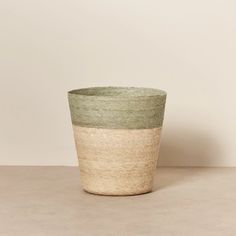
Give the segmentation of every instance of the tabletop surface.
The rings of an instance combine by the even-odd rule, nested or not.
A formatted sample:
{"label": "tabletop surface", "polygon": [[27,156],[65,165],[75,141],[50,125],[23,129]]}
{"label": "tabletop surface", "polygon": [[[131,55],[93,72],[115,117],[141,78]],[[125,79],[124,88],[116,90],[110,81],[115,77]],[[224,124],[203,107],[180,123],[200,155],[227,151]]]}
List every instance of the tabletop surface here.
{"label": "tabletop surface", "polygon": [[152,235],[165,236],[172,235],[176,236],[223,235],[236,235],[236,168],[157,168],[153,192],[137,196],[119,197],[98,196],[86,193],[80,187],[78,167],[0,167],[0,236],[107,236],[127,236]]}

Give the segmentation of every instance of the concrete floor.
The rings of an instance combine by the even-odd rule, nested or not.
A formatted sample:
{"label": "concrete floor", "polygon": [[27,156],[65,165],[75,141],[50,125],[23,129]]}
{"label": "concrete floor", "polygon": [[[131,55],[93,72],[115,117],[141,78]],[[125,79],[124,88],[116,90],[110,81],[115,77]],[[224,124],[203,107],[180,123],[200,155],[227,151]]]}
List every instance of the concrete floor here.
{"label": "concrete floor", "polygon": [[78,168],[74,167],[0,167],[0,236],[126,236],[151,235],[166,236],[170,235],[177,236],[201,236],[205,235],[222,236],[236,235],[236,168],[158,168],[156,175],[154,191],[148,194],[128,197],[109,197],[92,195],[84,192],[80,189]]}

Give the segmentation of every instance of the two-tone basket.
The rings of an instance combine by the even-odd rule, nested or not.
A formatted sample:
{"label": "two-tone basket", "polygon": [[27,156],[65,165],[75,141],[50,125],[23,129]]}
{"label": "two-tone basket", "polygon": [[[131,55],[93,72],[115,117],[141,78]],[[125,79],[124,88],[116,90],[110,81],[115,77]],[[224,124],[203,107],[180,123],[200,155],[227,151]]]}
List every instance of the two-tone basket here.
{"label": "two-tone basket", "polygon": [[154,174],[158,157],[161,132],[163,121],[166,98],[166,93],[162,90],[147,88],[121,87],[95,87],[73,90],[68,92],[68,96],[78,157],[81,179],[84,190],[91,193],[106,195],[132,195],[150,192],[152,189]]}

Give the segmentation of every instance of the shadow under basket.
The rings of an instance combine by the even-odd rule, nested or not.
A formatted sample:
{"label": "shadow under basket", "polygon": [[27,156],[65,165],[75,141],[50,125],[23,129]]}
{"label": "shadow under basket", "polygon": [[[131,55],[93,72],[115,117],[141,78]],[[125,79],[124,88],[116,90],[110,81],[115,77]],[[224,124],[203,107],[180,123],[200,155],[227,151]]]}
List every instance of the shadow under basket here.
{"label": "shadow under basket", "polygon": [[103,195],[133,195],[145,193],[152,191],[154,175],[159,151],[161,132],[163,122],[166,98],[166,93],[161,90],[149,88],[121,87],[95,87],[73,90],[68,92],[68,97],[78,158],[81,178],[83,189],[87,192]]}

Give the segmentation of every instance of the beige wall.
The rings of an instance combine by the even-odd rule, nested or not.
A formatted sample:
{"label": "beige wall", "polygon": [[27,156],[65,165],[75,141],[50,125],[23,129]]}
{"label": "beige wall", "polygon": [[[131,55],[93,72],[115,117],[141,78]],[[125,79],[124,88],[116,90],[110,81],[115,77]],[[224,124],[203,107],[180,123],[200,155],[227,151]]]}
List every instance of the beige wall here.
{"label": "beige wall", "polygon": [[84,0],[72,1],[54,0],[50,1],[14,0],[3,0],[0,4],[0,89],[0,165],[77,165],[66,95],[67,90],[79,87],[109,85],[154,87],[166,90],[168,95],[165,124],[162,142],[160,165],[236,166],[236,90],[236,2],[231,0],[217,1],[209,0],[191,1],[183,0],[151,1],[125,0],[107,1],[103,0],[97,1]]}

